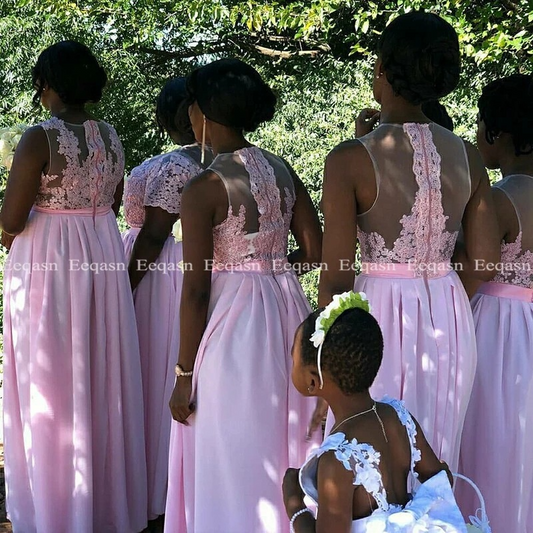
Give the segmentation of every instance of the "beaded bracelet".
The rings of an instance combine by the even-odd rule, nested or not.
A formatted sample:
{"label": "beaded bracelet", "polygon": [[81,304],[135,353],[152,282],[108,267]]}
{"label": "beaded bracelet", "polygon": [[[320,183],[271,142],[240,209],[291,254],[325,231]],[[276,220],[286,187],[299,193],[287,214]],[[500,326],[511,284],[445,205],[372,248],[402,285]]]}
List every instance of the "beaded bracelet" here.
{"label": "beaded bracelet", "polygon": [[312,511],[309,508],[305,507],[293,515],[290,521],[290,533],[295,533],[294,527],[294,523],[297,518],[301,515],[307,512],[311,513],[312,515]]}

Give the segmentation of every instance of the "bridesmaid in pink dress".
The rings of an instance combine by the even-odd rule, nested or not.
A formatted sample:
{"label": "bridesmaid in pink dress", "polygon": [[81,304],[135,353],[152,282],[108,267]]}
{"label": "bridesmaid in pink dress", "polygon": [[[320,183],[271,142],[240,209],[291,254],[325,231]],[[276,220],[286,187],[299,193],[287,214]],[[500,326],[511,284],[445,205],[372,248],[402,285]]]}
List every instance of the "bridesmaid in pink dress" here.
{"label": "bridesmaid in pink dress", "polygon": [[188,115],[188,106],[183,104],[186,93],[186,78],[177,78],[167,83],[158,99],[157,112],[158,122],[177,144],[186,145],[171,152],[151,159],[133,171],[126,185],[125,206],[127,215],[136,222],[142,222],[142,229],[129,231],[125,237],[126,251],[135,231],[137,235],[130,256],[129,271],[134,300],[139,337],[143,386],[148,484],[148,516],[151,521],[164,514],[167,488],[169,444],[171,420],[168,403],[174,384],[174,368],[179,347],[179,308],[182,280],[182,244],[171,235],[172,227],[179,217],[183,187],[190,179],[202,171],[201,150],[198,144],[194,144],[194,136]]}
{"label": "bridesmaid in pink dress", "polygon": [[[488,177],[476,149],[446,129],[428,120],[420,108],[423,102],[440,98],[452,91],[458,82],[460,68],[458,38],[452,27],[437,15],[413,12],[396,18],[383,32],[374,73],[373,93],[381,106],[380,126],[367,135],[337,146],[327,158],[322,202],[325,224],[322,261],[328,265],[328,270],[322,272],[319,290],[319,305],[326,306],[334,294],[352,289],[366,292],[384,335],[384,361],[371,392],[376,398],[387,394],[402,400],[419,421],[434,451],[455,470],[458,463],[460,437],[473,382],[476,362],[475,334],[468,298],[450,262],[461,224],[464,228],[467,256],[465,268],[474,268],[476,258],[499,261],[499,250]],[[361,249],[362,271],[356,279],[353,267],[357,239]],[[488,281],[495,273],[491,271],[479,271]],[[321,415],[323,406],[318,405],[314,421]]]}
{"label": "bridesmaid in pink dress", "polygon": [[141,372],[134,309],[126,269],[124,253],[115,215],[119,208],[122,189],[124,162],[122,146],[114,129],[107,123],[93,119],[85,110],[85,103],[99,101],[107,77],[88,48],[70,40],[50,46],[40,56],[33,71],[35,100],[51,111],[52,118],[28,130],[17,147],[0,216],[2,231],[15,236],[5,268],[4,305],[4,422],[7,511],[15,533],[138,533],[147,523],[146,479]]}
{"label": "bridesmaid in pink dress", "polygon": [[[181,333],[176,382],[170,404],[175,420],[172,429],[165,533],[289,533],[280,487],[286,467],[299,465],[312,443],[306,441],[306,424],[314,407],[309,398],[300,397],[291,383],[291,348],[295,331],[310,310],[294,270],[304,272],[320,259],[321,232],[317,214],[303,184],[283,159],[250,144],[243,135],[273,117],[276,97],[253,68],[235,59],[217,61],[194,72],[189,83],[193,101],[189,114],[197,139],[205,138],[217,155],[208,170],[189,182],[183,194],[182,209],[184,262],[192,267],[184,273],[181,312]],[[292,231],[299,248],[287,256],[288,236]]]}
{"label": "bridesmaid in pink dress", "polygon": [[[533,79],[531,75],[514,75],[494,82],[485,87],[479,102],[478,146],[487,167],[500,169],[504,178],[492,187],[499,222],[502,260],[498,273],[492,281],[481,285],[472,302],[479,357],[473,392],[466,418],[462,441],[460,466],[462,471],[476,482],[485,497],[488,513],[494,532],[527,533],[533,526],[533,219]],[[476,509],[467,488],[458,495],[465,511],[471,513]]]}

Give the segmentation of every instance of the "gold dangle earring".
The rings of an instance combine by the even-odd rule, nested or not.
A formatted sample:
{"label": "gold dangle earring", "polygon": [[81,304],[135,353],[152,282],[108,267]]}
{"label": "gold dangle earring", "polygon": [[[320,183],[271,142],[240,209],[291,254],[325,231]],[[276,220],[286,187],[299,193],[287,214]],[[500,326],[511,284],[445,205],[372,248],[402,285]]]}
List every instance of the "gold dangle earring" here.
{"label": "gold dangle earring", "polygon": [[201,163],[204,164],[205,160],[205,142],[206,122],[206,118],[204,114],[203,116],[203,120],[202,137],[201,156]]}

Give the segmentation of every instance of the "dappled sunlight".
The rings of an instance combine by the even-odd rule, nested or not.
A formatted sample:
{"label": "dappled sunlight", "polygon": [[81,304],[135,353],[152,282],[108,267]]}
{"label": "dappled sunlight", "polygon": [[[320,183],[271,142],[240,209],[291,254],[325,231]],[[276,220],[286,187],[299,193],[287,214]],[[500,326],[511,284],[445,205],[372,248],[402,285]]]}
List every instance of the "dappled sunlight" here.
{"label": "dappled sunlight", "polygon": [[275,533],[280,531],[280,511],[275,504],[270,501],[266,500],[265,498],[261,498],[258,503],[257,511],[263,531]]}

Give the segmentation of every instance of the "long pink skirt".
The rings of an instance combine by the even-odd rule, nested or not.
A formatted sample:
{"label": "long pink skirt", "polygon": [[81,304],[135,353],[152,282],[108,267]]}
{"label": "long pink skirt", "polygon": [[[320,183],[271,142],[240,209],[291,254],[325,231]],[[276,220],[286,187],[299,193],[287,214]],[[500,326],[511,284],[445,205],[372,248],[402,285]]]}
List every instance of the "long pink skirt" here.
{"label": "long pink skirt", "polygon": [[[170,431],[172,418],[169,408],[169,400],[172,393],[175,378],[174,367],[177,361],[179,348],[179,309],[183,276],[180,266],[182,259],[182,245],[169,236],[157,261],[153,266],[154,270],[147,272],[134,293],[134,301],[139,338],[143,387],[145,422],[145,435],[148,483],[148,516],[150,521],[165,512],[168,476],[168,466]],[[140,230],[133,228],[123,235],[123,240],[127,258],[131,255],[134,241]]]}
{"label": "long pink skirt", "polygon": [[[475,481],[484,496],[492,532],[531,533],[533,527],[533,291],[499,283],[485,283],[474,297],[472,303],[478,346],[479,359],[472,397],[467,413],[461,448],[460,471]],[[465,513],[474,514],[478,504],[469,488],[460,486],[458,490],[458,500]],[[516,289],[523,294],[524,298],[515,297]]]}
{"label": "long pink skirt", "polygon": [[461,434],[473,383],[476,365],[476,343],[471,308],[466,294],[457,274],[444,269],[436,273],[442,276],[426,279],[412,277],[407,269],[402,269],[402,265],[395,265],[394,272],[389,274],[377,272],[357,276],[354,290],[366,292],[372,308],[372,312],[382,329],[384,340],[384,355],[381,367],[371,391],[374,398],[381,398],[386,395],[403,400],[409,410],[418,421],[437,456],[448,463],[452,471],[457,471]]}
{"label": "long pink skirt", "polygon": [[291,349],[296,328],[311,311],[296,277],[292,272],[274,276],[257,273],[214,273],[208,321],[195,364],[196,413],[189,419],[191,427],[172,423],[168,500],[166,510],[165,533],[287,533],[289,529],[282,498],[281,483],[287,466],[300,467],[312,445],[305,441],[306,429],[314,408],[315,402],[298,394],[291,381]]}
{"label": "long pink skirt", "polygon": [[93,221],[92,211],[55,211],[35,209],[30,215],[26,228],[15,240],[5,267],[4,306],[4,421],[7,510],[16,533],[137,533],[146,526],[146,478],[141,371],[134,311],[122,244],[114,215],[110,210],[99,209]]}

